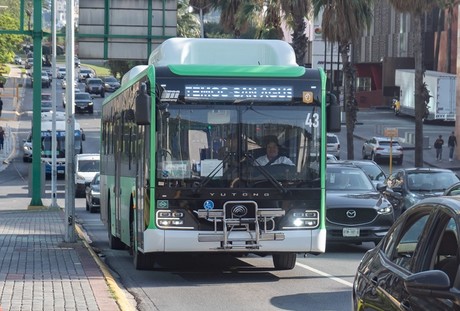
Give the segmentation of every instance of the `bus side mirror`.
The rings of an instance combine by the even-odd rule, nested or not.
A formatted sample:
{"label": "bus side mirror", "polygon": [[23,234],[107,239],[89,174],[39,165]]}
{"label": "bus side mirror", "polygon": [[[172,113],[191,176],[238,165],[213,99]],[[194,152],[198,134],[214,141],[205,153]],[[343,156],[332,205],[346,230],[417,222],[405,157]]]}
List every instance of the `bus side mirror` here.
{"label": "bus side mirror", "polygon": [[337,101],[337,99],[335,95],[331,93],[327,93],[326,96],[326,120],[327,132],[331,132],[332,133],[341,131],[341,115],[340,106]]}
{"label": "bus side mirror", "polygon": [[136,124],[139,125],[150,125],[150,96],[146,94],[146,85],[142,84],[138,92],[139,92],[135,100],[135,114]]}

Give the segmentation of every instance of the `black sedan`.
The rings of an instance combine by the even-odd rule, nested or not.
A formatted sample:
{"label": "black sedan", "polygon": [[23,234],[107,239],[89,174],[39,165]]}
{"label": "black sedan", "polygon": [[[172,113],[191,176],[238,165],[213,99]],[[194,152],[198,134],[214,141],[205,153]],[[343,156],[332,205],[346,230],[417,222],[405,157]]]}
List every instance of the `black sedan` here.
{"label": "black sedan", "polygon": [[92,213],[97,212],[95,211],[100,211],[100,175],[101,174],[97,173],[96,174],[91,182],[86,188],[86,210]]}
{"label": "black sedan", "polygon": [[386,187],[381,183],[376,190],[370,179],[360,168],[350,165],[331,162],[327,164],[326,183],[326,218],[327,242],[347,242],[352,243],[373,242],[377,244],[383,237],[394,222],[394,210],[392,205],[385,197],[384,192]]}
{"label": "black sedan", "polygon": [[401,215],[378,246],[367,252],[364,256],[357,270],[354,282],[352,298],[354,310],[428,310],[433,311],[460,310],[460,293],[459,244],[458,239],[460,232],[460,197],[434,197],[425,199],[408,209],[405,213]]}

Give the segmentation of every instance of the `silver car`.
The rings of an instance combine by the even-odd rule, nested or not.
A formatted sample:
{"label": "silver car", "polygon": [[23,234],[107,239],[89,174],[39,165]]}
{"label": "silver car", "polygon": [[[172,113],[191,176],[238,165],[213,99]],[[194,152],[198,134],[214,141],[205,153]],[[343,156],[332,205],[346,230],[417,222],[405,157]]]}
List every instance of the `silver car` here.
{"label": "silver car", "polygon": [[362,155],[363,159],[370,159],[376,162],[383,159],[388,159],[392,156],[392,161],[394,161],[399,165],[401,165],[403,161],[403,149],[397,140],[391,140],[387,137],[373,137],[370,139],[365,141],[362,148]]}
{"label": "silver car", "polygon": [[340,159],[340,143],[339,139],[337,135],[331,133],[327,133],[327,153],[332,155],[336,157],[336,159]]}

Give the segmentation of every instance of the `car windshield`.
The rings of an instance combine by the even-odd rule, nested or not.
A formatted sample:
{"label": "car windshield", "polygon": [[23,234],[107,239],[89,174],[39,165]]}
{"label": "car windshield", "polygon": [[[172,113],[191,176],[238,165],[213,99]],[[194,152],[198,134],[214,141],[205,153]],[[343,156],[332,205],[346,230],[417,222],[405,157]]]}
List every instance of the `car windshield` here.
{"label": "car windshield", "polygon": [[333,136],[327,136],[327,143],[329,144],[333,144],[337,143],[337,137]]}
{"label": "car windshield", "polygon": [[96,79],[90,79],[92,80],[88,80],[88,84],[102,84],[102,80]]}
{"label": "car windshield", "polygon": [[80,74],[88,74],[92,72],[90,70],[86,70],[82,69],[81,71],[80,69]]}
{"label": "car windshield", "polygon": [[374,190],[374,186],[369,179],[362,170],[358,168],[342,167],[328,167],[326,175],[326,190],[335,190],[346,191],[350,190],[357,191],[370,191]]}
{"label": "car windshield", "polygon": [[371,180],[380,181],[384,181],[386,177],[385,178],[385,173],[378,167],[374,165],[362,165],[358,164],[357,166],[358,166],[368,175]]}
{"label": "car windshield", "polygon": [[107,77],[103,80],[106,82],[118,82],[118,80],[116,78],[112,77]]}
{"label": "car windshield", "polygon": [[79,171],[82,172],[98,172],[99,170],[99,160],[95,160],[92,159],[88,160],[79,160]]}
{"label": "car windshield", "polygon": [[443,191],[455,183],[459,181],[458,177],[452,172],[439,172],[431,171],[429,172],[421,172],[411,173],[407,175],[408,185],[408,189],[414,191]]}
{"label": "car windshield", "polygon": [[42,94],[41,97],[42,101],[49,101],[53,100],[51,98],[51,94]]}
{"label": "car windshield", "polygon": [[78,100],[90,100],[91,98],[89,94],[85,93],[75,93],[75,99]]}

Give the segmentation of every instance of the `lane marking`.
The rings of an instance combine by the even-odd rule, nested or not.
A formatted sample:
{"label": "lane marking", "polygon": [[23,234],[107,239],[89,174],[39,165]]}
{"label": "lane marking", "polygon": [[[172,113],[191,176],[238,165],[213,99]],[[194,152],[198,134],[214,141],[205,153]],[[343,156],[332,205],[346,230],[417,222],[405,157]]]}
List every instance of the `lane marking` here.
{"label": "lane marking", "polygon": [[320,275],[328,278],[332,280],[347,286],[349,287],[353,287],[353,283],[349,282],[324,272],[316,269],[312,267],[299,263],[295,263],[297,264],[295,265],[305,269]]}

